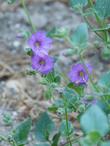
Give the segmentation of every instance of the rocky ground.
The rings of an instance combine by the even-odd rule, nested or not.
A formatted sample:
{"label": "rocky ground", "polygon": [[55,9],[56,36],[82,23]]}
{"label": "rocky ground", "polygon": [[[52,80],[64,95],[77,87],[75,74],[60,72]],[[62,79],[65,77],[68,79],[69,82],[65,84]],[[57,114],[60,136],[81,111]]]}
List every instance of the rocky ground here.
{"label": "rocky ground", "polygon": [[[2,119],[6,113],[11,114],[13,121],[13,126],[14,126],[21,120],[26,117],[30,115],[35,119],[39,113],[39,112],[48,107],[49,102],[42,100],[43,94],[43,88],[38,83],[38,77],[26,76],[25,71],[30,68],[30,60],[25,54],[24,50],[27,46],[25,41],[17,38],[18,34],[24,30],[30,30],[30,27],[27,21],[22,7],[18,3],[12,6],[7,4],[4,0],[0,0],[0,133],[4,133],[13,127],[11,126],[6,127]],[[66,0],[30,0],[26,2],[31,15],[32,20],[37,29],[43,29],[48,30],[52,27],[57,26],[64,26],[70,29],[70,30],[74,30],[79,23],[82,22],[81,17],[73,13],[68,4]],[[104,69],[109,67],[110,65],[104,66],[97,58],[94,54],[90,59],[91,64],[96,64],[96,69],[98,65],[99,72],[104,70]],[[56,54],[63,50],[65,50],[67,46],[66,44],[55,41],[53,46],[54,54]],[[31,146],[30,144],[26,146]]]}

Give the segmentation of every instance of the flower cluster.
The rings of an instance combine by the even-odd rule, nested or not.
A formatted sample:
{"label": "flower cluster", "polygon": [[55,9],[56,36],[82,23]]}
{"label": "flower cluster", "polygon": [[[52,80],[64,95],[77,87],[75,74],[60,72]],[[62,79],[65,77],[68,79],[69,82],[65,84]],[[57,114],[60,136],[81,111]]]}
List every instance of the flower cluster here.
{"label": "flower cluster", "polygon": [[[28,41],[28,43],[32,50],[34,55],[33,54],[31,61],[32,59],[32,68],[37,71],[41,73],[42,74],[47,74],[53,70],[54,65],[54,61],[52,57],[48,55],[49,51],[51,48],[52,43],[52,39],[48,37],[47,38],[46,32],[42,31],[39,31],[34,34],[32,34],[32,35]],[[89,65],[88,64],[84,66],[84,65],[80,63],[75,65],[74,65],[70,71],[68,75],[69,78],[71,82],[72,82],[77,85],[83,84],[87,84],[85,83],[87,82],[89,78],[89,74],[91,74],[92,70],[91,66]]]}
{"label": "flower cluster", "polygon": [[32,68],[43,74],[47,74],[53,70],[54,63],[53,58],[48,55],[48,53],[51,48],[52,43],[52,39],[48,37],[47,38],[46,32],[42,31],[39,31],[34,34],[32,34],[32,35],[28,41],[28,43],[32,50],[34,55],[32,57]]}

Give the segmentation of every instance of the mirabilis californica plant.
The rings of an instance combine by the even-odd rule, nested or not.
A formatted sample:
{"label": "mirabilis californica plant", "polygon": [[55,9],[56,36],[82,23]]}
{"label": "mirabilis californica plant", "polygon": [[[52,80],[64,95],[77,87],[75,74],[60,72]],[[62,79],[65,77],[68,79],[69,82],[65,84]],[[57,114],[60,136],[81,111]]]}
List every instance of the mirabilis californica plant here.
{"label": "mirabilis californica plant", "polygon": [[[109,31],[110,27],[108,23],[108,19],[110,15],[109,7],[110,5],[110,0],[95,0],[97,1],[89,0],[70,0],[70,4],[72,8],[81,14],[85,22],[80,24],[76,29],[73,34],[69,33],[65,28],[54,28],[47,32],[43,30],[37,30],[31,21],[31,17],[28,12],[25,4],[25,0],[20,0],[21,3],[24,9],[31,27],[31,32],[27,33],[30,35],[25,36],[28,45],[27,54],[30,55],[30,64],[32,68],[31,75],[40,74],[42,80],[40,83],[44,85],[47,90],[45,94],[48,100],[52,99],[53,103],[47,110],[40,114],[35,125],[34,132],[35,138],[37,143],[36,146],[64,146],[68,145],[70,146],[74,145],[85,146],[110,146],[109,136],[110,126],[109,128],[110,98],[110,71],[103,74],[97,82],[94,79],[93,75],[94,67],[90,64],[85,62],[84,58],[86,53],[86,50],[89,49],[88,44],[88,28],[93,31],[97,35],[100,42],[103,43],[104,51],[106,47],[106,52],[102,51],[102,57],[108,59],[110,54],[110,38]],[[8,143],[13,146],[24,146],[27,142],[28,135],[31,129],[32,123],[32,119],[28,118],[23,121],[6,136],[1,135],[0,140]],[[74,54],[78,56],[79,60],[76,64],[71,62],[69,67],[67,67],[68,73],[64,73],[61,66],[58,63],[60,57],[52,56],[50,54],[50,49],[52,52],[52,44],[55,38],[62,39],[70,44],[71,48],[66,50],[66,55],[71,58]],[[77,115],[76,120],[80,123],[80,127],[81,135],[76,135],[76,127],[74,127],[74,121],[71,120],[70,115],[75,113],[76,111]],[[58,127],[48,112],[53,112],[58,118],[60,123]],[[92,24],[89,18],[90,16],[94,18],[97,24],[97,25]],[[9,4],[13,3],[17,0],[7,0]],[[90,92],[87,91],[88,85],[90,86]]]}

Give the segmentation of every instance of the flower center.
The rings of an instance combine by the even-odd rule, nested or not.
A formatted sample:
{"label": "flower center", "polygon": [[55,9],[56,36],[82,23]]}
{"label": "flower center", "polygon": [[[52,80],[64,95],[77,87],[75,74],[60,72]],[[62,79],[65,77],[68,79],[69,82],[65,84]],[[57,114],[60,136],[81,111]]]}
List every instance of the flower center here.
{"label": "flower center", "polygon": [[39,48],[41,46],[41,42],[40,41],[36,41],[35,46]]}
{"label": "flower center", "polygon": [[40,60],[39,63],[41,65],[45,65],[45,63],[46,65],[45,60]]}
{"label": "flower center", "polygon": [[82,71],[80,71],[79,74],[80,77],[84,77],[84,72]]}

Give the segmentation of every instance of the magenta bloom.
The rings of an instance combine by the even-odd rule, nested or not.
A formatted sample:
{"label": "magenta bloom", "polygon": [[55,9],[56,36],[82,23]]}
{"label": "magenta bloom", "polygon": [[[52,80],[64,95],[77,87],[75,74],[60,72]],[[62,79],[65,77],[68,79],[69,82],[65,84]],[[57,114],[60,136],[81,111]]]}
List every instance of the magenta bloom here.
{"label": "magenta bloom", "polygon": [[89,77],[88,73],[91,74],[92,72],[92,67],[91,66],[87,64],[85,69],[85,66],[83,64],[79,63],[79,64],[74,65],[70,71],[68,76],[69,76],[70,81],[78,85],[81,84],[86,84],[87,80],[88,82]]}
{"label": "magenta bloom", "polygon": [[51,48],[52,43],[52,39],[46,36],[46,32],[42,31],[39,31],[34,34],[32,34],[32,35],[28,41],[28,43],[32,50],[35,54],[43,53],[48,54],[48,52]]}
{"label": "magenta bloom", "polygon": [[44,55],[39,54],[38,55],[34,55],[32,58],[32,68],[37,71],[43,74],[47,74],[52,71],[54,66],[54,62],[53,58],[47,55],[42,54]]}

